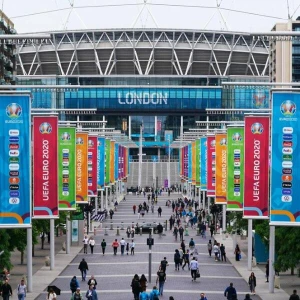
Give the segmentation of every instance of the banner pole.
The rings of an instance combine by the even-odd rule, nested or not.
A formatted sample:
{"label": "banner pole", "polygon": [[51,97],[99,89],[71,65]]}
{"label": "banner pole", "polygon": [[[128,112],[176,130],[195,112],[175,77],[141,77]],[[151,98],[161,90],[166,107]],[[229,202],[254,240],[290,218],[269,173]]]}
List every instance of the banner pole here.
{"label": "banner pole", "polygon": [[32,278],[32,228],[27,228],[27,285],[27,290],[28,292],[32,292],[33,291]]}
{"label": "banner pole", "polygon": [[70,254],[71,237],[71,226],[70,215],[68,212],[66,219],[66,254]]}
{"label": "banner pole", "polygon": [[222,217],[222,230],[224,234],[222,236],[224,241],[226,238],[226,233],[225,235],[226,227],[226,204],[223,204]]}
{"label": "banner pole", "polygon": [[100,206],[101,204],[101,211],[103,211],[104,210],[103,205],[103,190],[101,190],[100,192],[101,202]]}
{"label": "banner pole", "polygon": [[251,271],[252,269],[252,246],[253,248],[252,243],[252,233],[253,221],[252,219],[248,219],[248,271]]}
{"label": "banner pole", "polygon": [[52,217],[52,219],[50,219],[50,270],[54,270],[55,264],[55,238],[54,234],[55,230],[54,229],[55,225],[55,221]]}
{"label": "banner pole", "polygon": [[274,293],[274,269],[273,265],[275,261],[275,226],[270,226],[269,243],[269,291],[270,293]]}

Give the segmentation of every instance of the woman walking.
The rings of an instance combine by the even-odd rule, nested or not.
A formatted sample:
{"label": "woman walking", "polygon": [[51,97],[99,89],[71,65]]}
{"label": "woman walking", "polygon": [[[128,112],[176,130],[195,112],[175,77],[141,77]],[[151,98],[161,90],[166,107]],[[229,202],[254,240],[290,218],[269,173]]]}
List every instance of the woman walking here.
{"label": "woman walking", "polygon": [[240,260],[240,252],[241,252],[238,244],[236,244],[235,251],[234,252],[235,256],[235,260],[238,261]]}
{"label": "woman walking", "polygon": [[254,274],[254,272],[252,272],[249,277],[248,283],[250,288],[250,292],[255,295],[256,279],[256,278]]}
{"label": "woman walking", "polygon": [[95,243],[95,241],[93,237],[91,237],[89,241],[90,251],[91,249],[91,254],[93,254]]}
{"label": "woman walking", "polygon": [[139,296],[141,289],[140,280],[139,282],[139,277],[136,273],[133,278],[131,284],[132,292],[134,295],[134,300],[139,300]]}
{"label": "woman walking", "polygon": [[147,280],[144,274],[142,274],[139,281],[140,282],[141,290],[142,291],[146,291],[147,285]]}

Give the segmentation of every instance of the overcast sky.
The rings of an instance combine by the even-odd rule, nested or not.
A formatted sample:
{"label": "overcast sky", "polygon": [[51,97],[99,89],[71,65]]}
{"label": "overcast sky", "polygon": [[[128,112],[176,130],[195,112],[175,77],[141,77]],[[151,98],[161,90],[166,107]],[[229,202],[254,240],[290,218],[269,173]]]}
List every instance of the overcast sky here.
{"label": "overcast sky", "polygon": [[[137,5],[145,0],[1,0],[4,12],[10,17],[15,24],[15,28],[19,33],[32,32],[38,32],[68,29],[87,29],[130,28],[147,28],[196,29],[242,31],[269,31],[276,22],[285,22],[288,16],[287,0],[166,0],[146,0],[151,4],[144,8],[138,19],[137,17],[144,5]],[[230,9],[243,11],[256,14],[267,15],[264,17],[224,10],[218,10],[215,8],[193,7],[187,8],[179,5],[187,5],[216,7],[217,2],[221,2],[220,7],[224,9]],[[294,14],[294,20],[300,13],[300,0],[288,0],[290,15]],[[74,7],[85,6],[94,6],[87,8],[78,8],[70,9],[70,2],[74,3]],[[180,6],[164,6],[160,4],[171,4]],[[113,7],[103,7],[103,5],[117,5]],[[34,15],[24,17],[24,15],[37,13]],[[50,12],[52,10],[65,9],[65,10]],[[98,5],[102,5],[102,7],[95,7]],[[124,6],[116,6],[122,4]],[[42,13],[48,11],[46,14]]]}

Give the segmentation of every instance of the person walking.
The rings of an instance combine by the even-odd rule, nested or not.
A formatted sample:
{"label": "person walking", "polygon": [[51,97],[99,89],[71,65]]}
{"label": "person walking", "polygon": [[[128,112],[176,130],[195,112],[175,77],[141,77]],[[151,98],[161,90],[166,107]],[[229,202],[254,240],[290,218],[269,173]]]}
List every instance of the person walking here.
{"label": "person walking", "polygon": [[80,287],[77,287],[76,291],[72,294],[71,300],[83,300],[83,297],[80,290]]}
{"label": "person walking", "polygon": [[112,244],[114,255],[117,255],[117,250],[119,246],[119,244],[117,240],[118,239],[115,239]]}
{"label": "person walking", "polygon": [[162,209],[160,206],[157,211],[158,211],[158,217],[161,217]]}
{"label": "person walking", "polygon": [[93,286],[93,289],[96,289],[97,283],[96,278],[95,280],[94,275],[91,275],[91,277],[88,282],[88,284],[87,282],[88,286]]}
{"label": "person walking", "polygon": [[121,255],[125,255],[124,254],[126,243],[126,242],[123,237],[120,242],[121,248]]}
{"label": "person walking", "polygon": [[176,272],[176,270],[179,271],[180,261],[180,255],[178,249],[176,249],[175,252],[174,256],[175,270]]}
{"label": "person walking", "polygon": [[140,281],[141,289],[142,291],[146,291],[147,285],[147,280],[144,274],[142,274],[139,281]]}
{"label": "person walking", "polygon": [[175,225],[173,232],[174,238],[175,236],[175,241],[177,241],[178,235],[178,229]]}
{"label": "person walking", "polygon": [[81,271],[82,281],[85,281],[86,279],[87,270],[89,270],[88,267],[88,265],[84,258],[82,258],[82,260],[79,265],[78,269]]}
{"label": "person walking", "polygon": [[87,235],[86,234],[83,240],[84,246],[83,251],[84,249],[84,254],[87,254],[87,249],[89,241],[89,240]]}
{"label": "person walking", "polygon": [[91,237],[89,241],[90,251],[91,249],[91,254],[93,254],[95,243],[95,241],[93,237]]}
{"label": "person walking", "polygon": [[237,243],[234,251],[235,256],[235,260],[237,261],[240,261],[240,254],[241,252],[238,244]]}
{"label": "person walking", "polygon": [[179,232],[180,237],[180,241],[183,241],[183,236],[184,230],[182,226],[180,226],[178,230]]}
{"label": "person walking", "polygon": [[160,267],[163,271],[164,272],[166,273],[166,269],[168,265],[169,267],[168,260],[167,262],[166,257],[163,257],[165,258],[161,261],[160,266]]}
{"label": "person walking", "polygon": [[161,267],[157,273],[157,276],[156,285],[159,284],[159,293],[162,297],[163,296],[163,292],[164,286],[166,279],[166,274],[162,268]]}
{"label": "person walking", "polygon": [[56,294],[52,288],[50,288],[48,292],[47,299],[48,300],[56,300],[57,299],[57,295]]}
{"label": "person walking", "polygon": [[293,290],[293,294],[290,296],[289,300],[300,300],[299,296],[297,294],[297,290]]}
{"label": "person walking", "polygon": [[201,293],[200,296],[200,300],[208,300],[204,293]]}
{"label": "person walking", "polygon": [[225,247],[222,243],[220,247],[220,252],[222,261],[226,261],[224,262],[228,261],[226,259],[226,254]]}
{"label": "person walking", "polygon": [[106,242],[104,238],[102,242],[101,241],[101,246],[103,255],[104,257],[106,246]]}
{"label": "person walking", "polygon": [[136,205],[133,205],[133,212],[135,215],[136,211]]}
{"label": "person walking", "polygon": [[130,244],[131,254],[132,255],[134,255],[135,245],[135,243],[133,239]]}
{"label": "person walking", "polygon": [[27,289],[25,284],[25,280],[23,279],[22,278],[20,284],[18,284],[17,289],[18,300],[24,300],[26,297]]}
{"label": "person walking", "polygon": [[129,225],[126,230],[127,237],[129,240],[131,233],[131,229]]}
{"label": "person walking", "polygon": [[189,250],[187,250],[186,253],[183,254],[183,260],[184,264],[183,264],[182,268],[184,271],[184,268],[187,264],[188,266],[189,271],[190,269],[189,254]]}
{"label": "person walking", "polygon": [[213,223],[210,225],[210,232],[212,238],[215,230],[215,227]]}
{"label": "person walking", "polygon": [[252,300],[252,298],[250,298],[250,294],[246,294],[245,297],[245,299],[243,300]]}
{"label": "person walking", "polygon": [[76,277],[77,276],[73,276],[73,277],[70,282],[70,288],[72,295],[74,294],[79,286],[79,283]]}
{"label": "person walking", "polygon": [[159,300],[159,292],[156,286],[153,286],[153,288],[149,295],[150,299],[151,300]]}
{"label": "person walking", "polygon": [[147,290],[142,290],[142,291],[139,296],[139,300],[149,300],[150,298],[149,294],[145,291]]}
{"label": "person walking", "polygon": [[268,278],[269,280],[269,260],[268,258],[267,263],[265,267],[266,281],[267,282],[269,282]]}
{"label": "person walking", "polygon": [[213,250],[215,257],[215,261],[218,261],[219,259],[219,254],[220,250],[218,245],[215,241],[214,247],[213,245]]}
{"label": "person walking", "polygon": [[255,274],[254,276],[254,272],[251,272],[250,276],[249,277],[248,283],[250,288],[250,292],[255,295],[256,279]]}
{"label": "person walking", "polygon": [[90,285],[89,288],[86,293],[86,298],[89,300],[98,300],[97,292],[96,291],[93,286],[94,285]]}
{"label": "person walking", "polygon": [[231,284],[226,288],[224,292],[224,296],[227,297],[228,300],[236,300],[237,298],[237,294],[236,290],[233,286],[233,283],[229,283]]}
{"label": "person walking", "polygon": [[199,266],[198,262],[194,256],[190,263],[190,267],[191,273],[192,281],[196,281],[197,269],[198,271]]}
{"label": "person walking", "polygon": [[129,254],[129,242],[127,242],[126,245],[126,250],[128,256]]}
{"label": "person walking", "polygon": [[135,274],[132,280],[131,284],[132,292],[134,296],[134,300],[139,300],[139,296],[141,289],[140,281],[139,280],[139,276],[136,274]]}
{"label": "person walking", "polygon": [[192,237],[189,243],[190,252],[191,251],[193,251],[195,247],[195,243]]}
{"label": "person walking", "polygon": [[212,250],[212,246],[213,248],[212,243],[210,239],[207,245],[209,255],[211,258]]}

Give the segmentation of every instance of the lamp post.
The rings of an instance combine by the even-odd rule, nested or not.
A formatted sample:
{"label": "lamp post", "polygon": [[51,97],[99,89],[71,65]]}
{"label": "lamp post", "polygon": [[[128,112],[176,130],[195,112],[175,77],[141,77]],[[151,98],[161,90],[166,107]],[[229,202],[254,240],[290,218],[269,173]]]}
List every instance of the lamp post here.
{"label": "lamp post", "polygon": [[168,140],[168,171],[167,169],[168,173],[168,188],[170,188],[170,137]]}

